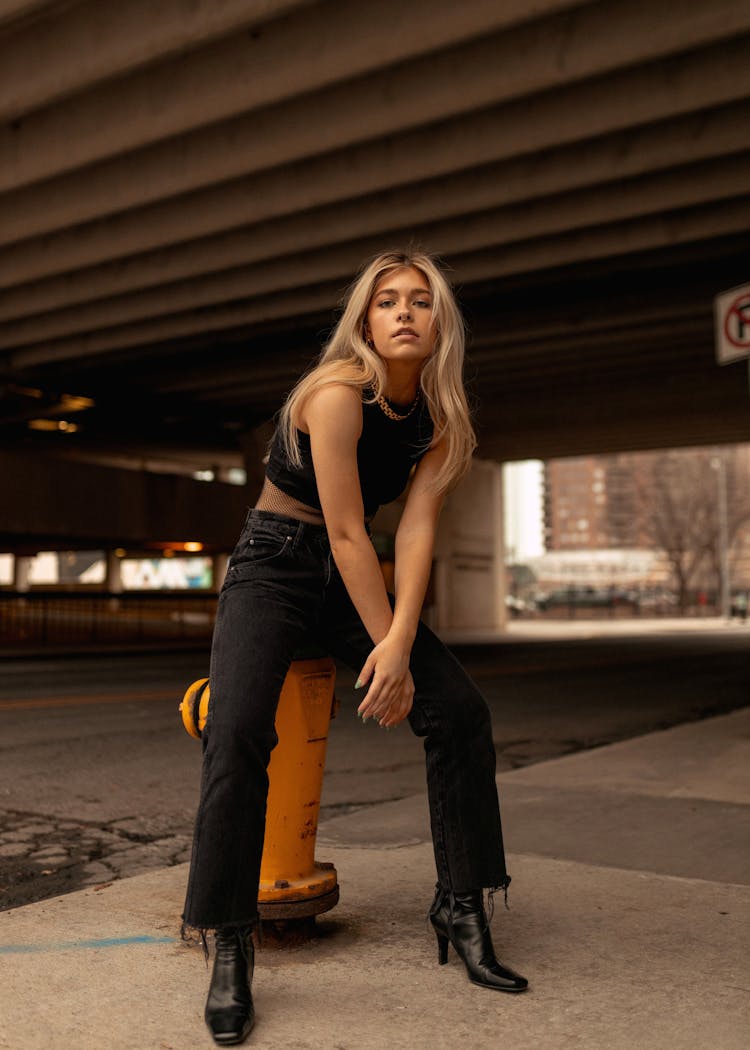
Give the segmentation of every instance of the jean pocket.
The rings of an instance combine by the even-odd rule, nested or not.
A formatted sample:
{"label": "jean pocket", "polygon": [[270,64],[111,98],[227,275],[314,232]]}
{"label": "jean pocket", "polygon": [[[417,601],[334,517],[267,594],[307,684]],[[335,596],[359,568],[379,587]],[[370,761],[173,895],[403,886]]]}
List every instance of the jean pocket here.
{"label": "jean pocket", "polygon": [[249,529],[238,545],[233,555],[229,573],[234,574],[243,567],[264,564],[280,558],[291,544],[293,536],[284,531],[262,526],[256,526]]}
{"label": "jean pocket", "polygon": [[259,530],[252,533],[246,543],[245,551],[250,560],[254,563],[261,563],[273,560],[281,556],[290,544],[293,538],[291,535],[281,535],[263,530]]}

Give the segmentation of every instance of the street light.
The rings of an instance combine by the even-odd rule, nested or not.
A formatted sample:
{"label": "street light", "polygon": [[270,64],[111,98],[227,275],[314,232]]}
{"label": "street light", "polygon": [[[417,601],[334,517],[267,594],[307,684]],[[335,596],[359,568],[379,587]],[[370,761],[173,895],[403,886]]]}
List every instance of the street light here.
{"label": "street light", "polygon": [[728,523],[726,473],[725,455],[721,452],[710,459],[711,467],[717,472],[717,495],[719,534],[721,615],[727,619],[731,617]]}

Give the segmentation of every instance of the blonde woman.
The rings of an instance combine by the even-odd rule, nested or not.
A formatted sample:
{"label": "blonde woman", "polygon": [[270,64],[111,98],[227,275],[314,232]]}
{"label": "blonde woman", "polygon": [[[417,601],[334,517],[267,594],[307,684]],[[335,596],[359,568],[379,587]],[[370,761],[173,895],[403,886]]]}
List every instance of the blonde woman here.
{"label": "blonde woman", "polygon": [[[296,648],[311,638],[359,673],[356,688],[364,690],[358,714],[386,729],[406,721],[425,742],[428,796],[438,881],[429,916],[437,937],[439,962],[444,963],[451,942],[475,984],[502,991],[521,992],[528,982],[496,960],[483,904],[483,889],[508,888],[495,779],[495,754],[487,703],[455,658],[419,618],[429,578],[439,514],[446,494],[467,470],[476,444],[463,385],[463,322],[450,287],[435,261],[427,254],[393,252],[375,257],[353,282],[337,327],[315,366],[294,387],[281,410],[259,499],[247,516],[220,594],[210,666],[211,703],[204,733],[201,792],[183,920],[186,927],[215,931],[215,959],[204,1019],[219,1045],[243,1042],[255,1017],[250,988],[267,791],[267,766],[277,739],[273,722],[280,690]],[[395,540],[395,596],[387,593],[368,524],[378,507],[398,497],[412,477]]]}

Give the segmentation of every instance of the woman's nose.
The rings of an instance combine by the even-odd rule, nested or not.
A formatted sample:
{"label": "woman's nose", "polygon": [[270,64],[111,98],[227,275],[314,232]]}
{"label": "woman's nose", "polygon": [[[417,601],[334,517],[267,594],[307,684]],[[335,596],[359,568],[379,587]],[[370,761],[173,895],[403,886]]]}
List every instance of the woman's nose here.
{"label": "woman's nose", "polygon": [[399,311],[398,318],[400,320],[411,319],[411,315],[410,311],[408,307],[404,307]]}

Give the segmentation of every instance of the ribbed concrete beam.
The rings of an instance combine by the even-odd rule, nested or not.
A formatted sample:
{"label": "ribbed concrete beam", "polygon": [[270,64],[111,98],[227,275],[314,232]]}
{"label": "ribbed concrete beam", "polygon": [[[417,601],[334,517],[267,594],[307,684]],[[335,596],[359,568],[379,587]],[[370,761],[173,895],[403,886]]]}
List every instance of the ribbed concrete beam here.
{"label": "ribbed concrete beam", "polygon": [[468,356],[472,366],[483,370],[503,372],[507,368],[517,365],[538,364],[537,358],[564,359],[566,354],[597,350],[606,356],[614,345],[634,349],[643,345],[675,348],[670,339],[664,340],[665,333],[679,330],[683,335],[692,332],[710,336],[713,330],[711,298],[707,297],[700,304],[676,313],[668,309],[669,304],[665,304],[665,316],[652,316],[649,321],[634,322],[630,316],[613,310],[611,323],[581,326],[573,326],[555,331],[546,326],[519,333],[506,333],[494,342],[487,341],[479,348],[471,341]]}
{"label": "ribbed concrete beam", "polygon": [[[216,126],[134,153],[44,186],[7,196],[0,204],[0,227],[4,242],[69,225],[247,173],[297,161],[360,142],[368,142],[406,127],[414,128],[511,97],[561,81],[557,68],[550,68],[545,44],[540,55],[528,55],[520,65],[517,55],[508,70],[497,64],[496,47],[481,42],[349,85],[345,92],[338,86]],[[747,41],[739,39],[699,52],[628,71],[631,77],[582,85],[577,96],[571,92],[574,109],[560,115],[569,140],[577,123],[584,126],[575,139],[592,133],[587,111],[592,106],[598,109],[598,94],[628,87],[627,95],[619,98],[620,115],[612,127],[632,126],[639,118],[625,118],[630,106],[647,109],[651,88],[662,101],[668,95],[673,106],[665,112],[654,102],[649,120],[747,97]],[[515,124],[527,114],[520,144],[511,139],[516,153],[539,146],[530,111],[540,99],[517,102]],[[605,65],[604,58],[611,58],[611,48],[605,48],[601,60],[580,65]],[[628,47],[623,47],[618,60],[626,62]],[[319,120],[320,111],[328,114],[325,123]],[[549,92],[557,99],[564,91]],[[607,123],[598,130],[613,130]],[[583,67],[574,73],[584,77]],[[456,62],[462,71],[458,80]]]}
{"label": "ribbed concrete beam", "polygon": [[[103,91],[92,90],[27,116],[18,127],[0,129],[0,154],[8,158],[0,173],[0,191],[13,189],[247,112],[377,71],[379,81],[384,67],[400,62],[417,60],[425,73],[425,56],[447,47],[452,49],[438,60],[457,73],[455,46],[535,16],[523,0],[509,0],[501,5],[491,0],[463,0],[459,20],[452,0],[381,0],[376,4],[354,4],[349,0],[330,0],[266,25],[258,34],[239,34],[113,82]],[[468,58],[480,57],[486,66],[495,37],[470,45]],[[537,10],[552,11],[570,7],[572,0],[539,0]],[[559,24],[557,44],[563,43],[568,24],[565,19]],[[532,24],[530,42],[538,46],[539,28]],[[719,38],[706,25],[702,40]],[[736,33],[741,27],[732,15],[728,18]],[[679,40],[690,39],[690,30],[676,35]],[[683,0],[690,8],[700,0]],[[694,22],[689,12],[683,21]],[[721,8],[728,0],[715,0]],[[507,35],[516,40],[518,30]],[[733,0],[743,6],[748,0]],[[558,66],[556,57],[548,64]]]}
{"label": "ribbed concrete beam", "polygon": [[[710,407],[721,414],[722,400],[731,394],[724,404],[737,405],[745,391],[728,390],[733,384],[721,370],[716,372],[717,383],[706,384],[712,366],[706,359],[678,371],[672,370],[670,381],[670,411],[666,411],[663,385],[656,380],[670,376],[668,363],[653,372],[654,383],[645,383],[641,371],[623,371],[608,377],[595,373],[588,376],[572,375],[564,382],[561,378],[549,392],[553,396],[543,397],[531,387],[524,391],[508,384],[505,395],[497,388],[491,401],[486,396],[480,396],[480,406],[491,405],[491,412],[505,418],[505,406],[512,403],[515,418],[527,420],[524,429],[530,430],[535,424],[546,426],[553,419],[559,427],[567,420],[568,427],[572,421],[585,432],[589,423],[596,419],[609,420],[620,429],[624,420],[632,421],[632,429],[636,431],[641,420],[654,415],[675,418],[674,408],[679,405],[686,416]],[[750,428],[745,404],[745,426]]]}
{"label": "ribbed concrete beam", "polygon": [[207,45],[212,39],[237,30],[256,26],[313,2],[309,0],[158,0],[130,0],[126,3],[104,3],[94,0],[58,12],[0,41],[0,120],[11,120],[136,69],[176,53]]}
{"label": "ribbed concrete beam", "polygon": [[[750,229],[750,197],[700,208],[575,231],[544,239],[484,249],[456,263],[456,279],[459,284],[480,281],[583,261],[682,244],[692,241],[732,234]],[[305,287],[234,305],[218,307],[150,322],[142,322],[31,346],[6,355],[10,368],[23,368],[48,362],[68,360],[130,347],[142,346],[201,332],[217,332],[223,329],[320,312],[332,306],[336,296],[326,297],[332,287],[341,290],[341,283],[332,281],[326,293],[325,286],[310,291]],[[342,282],[348,279],[360,263],[364,254],[383,246],[380,239],[375,245],[358,244],[327,252],[321,260],[313,254],[298,263],[301,284],[305,277],[319,276],[322,264],[340,273]]]}
{"label": "ribbed concrete beam", "polygon": [[484,390],[493,384],[512,383],[517,386],[527,383],[538,384],[540,373],[550,382],[558,377],[580,375],[581,371],[593,367],[603,379],[611,371],[652,369],[669,348],[670,368],[678,361],[683,368],[690,348],[713,346],[713,325],[711,303],[706,303],[702,317],[655,322],[649,331],[633,331],[627,325],[596,337],[587,336],[577,339],[569,336],[554,343],[527,344],[521,348],[497,347],[495,359],[487,357],[479,361],[471,354],[469,368],[475,370]]}
{"label": "ribbed concrete beam", "polygon": [[602,428],[571,426],[570,420],[563,422],[557,420],[540,430],[532,431],[521,420],[513,429],[506,427],[506,435],[494,435],[487,431],[480,443],[478,456],[502,462],[534,458],[543,459],[565,456],[588,455],[594,452],[607,453],[718,444],[748,441],[750,434],[739,412],[729,416],[725,413],[718,420],[705,413],[690,415],[690,432],[673,417],[651,420],[636,419],[630,414],[631,425],[625,428],[622,421]]}
{"label": "ribbed concrete beam", "polygon": [[461,280],[475,282],[487,281],[580,263],[613,258],[613,266],[619,257],[641,252],[651,252],[736,235],[750,230],[750,197],[681,212],[659,214],[630,222],[602,226],[552,237],[543,242],[533,241],[498,249],[493,248],[477,253],[463,264],[471,276]]}
{"label": "ribbed concrete beam", "polygon": [[[174,195],[215,181],[288,163],[393,134],[394,115],[381,100],[382,81],[368,81],[355,90],[326,92],[173,142],[133,154],[80,173],[0,198],[0,243],[8,243]],[[750,93],[749,37],[688,54],[494,108],[493,139],[487,142],[488,160],[497,160],[731,102],[746,101]],[[413,77],[408,69],[389,79],[398,96],[399,122],[422,130],[431,119],[439,119],[461,107],[449,72],[440,79]],[[498,88],[494,78],[480,77],[477,91],[466,96],[466,81],[461,84],[465,110],[491,104]],[[464,143],[476,142],[478,130],[488,130],[481,114],[465,112]],[[342,195],[347,195],[345,167],[340,175]],[[397,154],[391,158],[394,173],[403,159]],[[441,128],[436,125],[432,135],[439,136]]]}
{"label": "ribbed concrete beam", "polygon": [[[643,383],[644,368],[635,373],[627,366],[607,372],[593,367],[582,383],[581,371],[565,376],[551,376],[546,388],[550,396],[540,398],[538,371],[534,382],[524,386],[501,376],[496,386],[480,372],[474,383],[479,399],[478,425],[481,455],[502,458],[525,458],[542,455],[558,456],[616,448],[615,442],[634,447],[686,444],[686,419],[690,443],[710,443],[719,440],[749,440],[750,432],[745,385],[738,370],[733,375],[719,374],[710,357],[710,349],[704,345],[702,354],[699,348],[691,346],[675,380],[675,362],[644,363],[651,383]],[[275,407],[290,383],[270,393],[269,405]],[[669,412],[665,411],[664,383],[669,382]],[[497,429],[497,417],[503,418],[503,429]],[[237,406],[247,405],[247,399],[239,398]]]}
{"label": "ribbed concrete beam", "polygon": [[[225,393],[209,391],[199,393],[192,399],[195,404],[211,406],[215,404],[228,408],[247,406],[251,404],[255,407],[265,404],[273,405],[272,412],[277,411],[283,397],[292,387],[304,369],[289,368],[283,376],[269,380],[261,376],[253,383],[248,381],[238,384],[238,388]],[[315,348],[311,346],[306,363],[310,363],[315,354]]]}
{"label": "ribbed concrete beam", "polygon": [[[528,363],[525,369],[521,363],[511,364],[505,369],[494,371],[467,365],[466,378],[470,389],[482,399],[493,399],[497,390],[521,392],[531,389],[539,393],[540,375],[544,376],[545,396],[553,396],[554,384],[574,381],[586,368],[596,371],[603,394],[611,381],[634,371],[656,378],[658,370],[655,366],[655,346],[645,347],[636,346],[629,352],[627,347],[615,346],[611,352],[593,348],[590,354],[585,346],[579,355],[563,350]],[[198,392],[193,400],[196,405],[219,406],[226,412],[249,406],[272,405],[275,412],[283,397],[299,376],[301,370],[291,370],[281,381],[271,382],[260,378],[255,381],[246,380],[230,390]],[[684,349],[687,354],[695,347],[696,333],[692,330],[684,332],[679,328],[671,338],[685,340]],[[677,363],[673,358],[668,367],[674,369]],[[680,356],[680,369],[685,367],[684,359]]]}
{"label": "ribbed concrete beam", "polygon": [[[253,296],[269,295],[307,283],[312,270],[304,251],[311,245],[316,252],[314,271],[319,280],[336,279],[342,272],[337,245],[346,243],[345,254],[350,259],[356,239],[376,238],[381,245],[396,244],[415,238],[448,258],[485,248],[538,239],[566,231],[682,209],[742,195],[748,191],[749,153],[732,157],[536,200],[532,207],[492,207],[497,198],[497,181],[492,172],[480,181],[470,174],[459,177],[457,187],[450,179],[417,193],[370,202],[365,209],[357,202],[267,225],[248,233],[264,261],[94,303],[78,305],[0,325],[0,347],[9,348],[151,318],[177,314]],[[477,210],[448,220],[431,222],[446,199],[471,201]],[[333,246],[330,263],[317,247]]]}
{"label": "ribbed concrete beam", "polygon": [[21,21],[29,16],[38,14],[46,9],[60,6],[60,0],[23,0],[0,0],[0,28],[5,30],[14,23]]}
{"label": "ribbed concrete beam", "polygon": [[[620,328],[614,320],[612,332],[575,338],[571,335],[552,343],[529,344],[518,349],[505,345],[497,347],[494,358],[478,359],[470,352],[466,364],[466,378],[482,396],[491,394],[495,387],[508,386],[518,390],[531,383],[538,391],[540,373],[545,376],[545,385],[593,370],[606,386],[608,374],[620,371],[631,372],[645,369],[651,373],[663,369],[686,368],[693,359],[704,360],[712,346],[713,326],[710,303],[704,304],[703,317],[655,322],[652,335],[645,331],[632,331],[625,322]],[[193,390],[192,402],[227,405],[256,404],[267,396],[278,400],[316,353],[316,345],[310,344],[302,368],[291,365],[268,375],[261,361],[254,361],[254,373],[250,363],[242,369],[221,368],[233,376],[233,383],[206,385]]]}
{"label": "ribbed concrete beam", "polygon": [[[516,329],[518,320],[509,315],[487,332],[470,334],[467,358],[467,371],[481,370],[482,381],[496,365],[501,374],[506,367],[531,362],[538,381],[539,357],[544,359],[545,375],[552,361],[556,362],[569,351],[609,356],[613,343],[623,347],[631,362],[640,346],[648,346],[648,352],[671,345],[664,335],[678,328],[682,334],[712,332],[710,295],[704,294],[698,303],[688,288],[689,303],[677,303],[669,298],[642,311],[630,311],[608,301],[609,318],[587,318],[581,321],[540,322],[527,316],[523,319],[528,328]],[[242,361],[224,361],[220,367],[208,373],[205,369],[170,370],[162,375],[151,373],[151,389],[161,396],[189,394],[197,400],[232,400],[260,395],[267,390],[283,391],[295,376],[299,374],[318,350],[321,342],[313,340],[303,348],[283,351],[270,362],[257,354],[250,343]],[[685,345],[680,338],[680,355]]]}
{"label": "ribbed concrete beam", "polygon": [[[613,390],[597,391],[598,396],[589,396],[587,391],[561,390],[558,404],[549,403],[547,413],[536,413],[533,394],[513,400],[496,396],[489,400],[480,414],[480,456],[505,460],[567,456],[589,454],[593,451],[610,452],[747,441],[750,437],[746,400],[747,394],[735,377],[721,375],[709,378],[705,370],[701,375],[704,389],[711,388],[706,397],[692,389],[670,391],[671,412],[665,412],[663,392],[653,398],[644,396],[644,382],[616,396]],[[504,419],[502,432],[494,426],[492,417]]]}
{"label": "ribbed concrete beam", "polygon": [[591,383],[573,375],[556,382],[545,399],[531,385],[524,390],[508,383],[504,391],[500,386],[480,397],[480,407],[488,404],[490,413],[500,415],[511,430],[516,422],[529,433],[538,425],[544,430],[551,423],[560,427],[564,420],[585,432],[592,419],[608,420],[615,426],[637,432],[641,421],[651,416],[668,418],[673,426],[680,418],[692,420],[693,414],[713,411],[721,417],[723,405],[729,410],[743,408],[746,433],[750,430],[746,404],[742,404],[742,394],[747,394],[737,385],[738,374],[731,380],[721,372],[715,373],[716,383],[711,364],[707,360],[690,364],[671,379],[669,407],[665,406],[664,381],[669,379],[669,368],[652,370],[653,384],[644,383],[643,374],[625,370],[606,376],[596,375]]}
{"label": "ribbed concrete beam", "polygon": [[[0,258],[0,285],[20,284],[50,269],[75,270],[82,259],[91,264],[61,277],[51,277],[0,295],[0,320],[7,320],[244,265],[291,250],[319,246],[327,236],[332,209],[309,210],[310,200],[339,202],[341,169],[350,159],[340,153],[307,165],[304,173],[284,170],[242,181],[240,186],[202,192],[189,198],[98,223],[93,226],[22,243]],[[398,167],[398,180],[409,178],[411,157],[435,157],[437,143],[440,162],[431,171],[438,178],[337,204],[332,219],[345,215],[354,223],[354,233],[377,230],[381,212],[390,216],[393,207],[406,214],[406,222],[425,223],[465,211],[530,201],[540,197],[735,152],[748,113],[746,103],[715,110],[493,164],[486,164],[447,178],[449,165],[473,163],[459,125],[450,124],[438,135],[420,135],[409,158]],[[371,166],[362,162],[363,186],[392,186],[392,144],[376,143],[370,147]],[[146,243],[163,236],[175,246],[103,262],[130,248],[138,232]],[[216,223],[231,231],[212,236],[199,236]],[[242,226],[265,215],[272,237],[264,236],[265,225]],[[485,159],[487,135],[475,138]],[[357,190],[356,179],[348,178],[346,190]],[[414,173],[424,174],[424,158]],[[492,117],[485,117],[488,134]]]}

